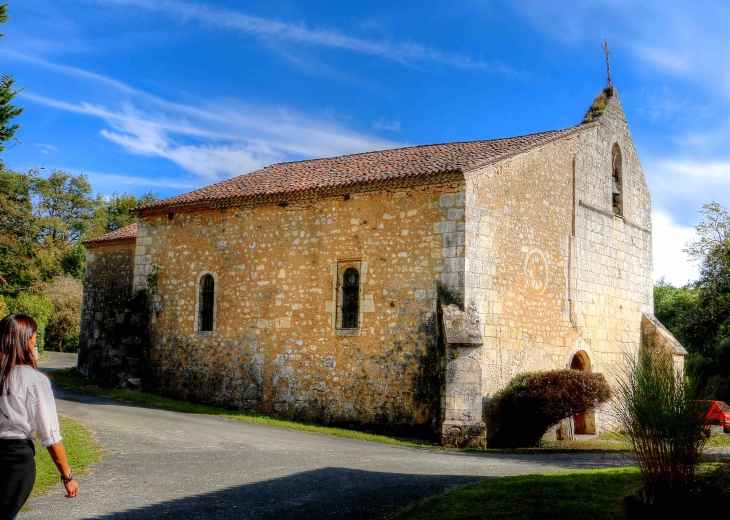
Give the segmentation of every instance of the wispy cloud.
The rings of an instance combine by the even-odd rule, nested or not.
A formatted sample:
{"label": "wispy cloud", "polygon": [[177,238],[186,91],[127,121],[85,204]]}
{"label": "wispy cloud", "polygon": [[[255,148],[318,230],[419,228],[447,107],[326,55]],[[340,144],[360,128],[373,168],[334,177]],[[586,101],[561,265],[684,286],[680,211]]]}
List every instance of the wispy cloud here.
{"label": "wispy cloud", "polygon": [[715,179],[730,183],[730,161],[711,160],[707,161],[677,160],[661,162],[660,167],[666,176],[666,174],[684,177],[688,179],[705,180]]}
{"label": "wispy cloud", "polygon": [[703,205],[714,200],[727,205],[730,192],[730,161],[714,159],[704,159],[687,157],[679,159],[655,159],[650,157],[642,161],[652,195],[655,218],[658,210],[672,215],[673,220],[683,226],[694,226],[700,218],[699,211]]}
{"label": "wispy cloud", "polygon": [[509,4],[534,26],[558,40],[568,43],[595,42],[596,48],[605,36],[615,49],[633,54],[645,70],[677,77],[704,88],[722,92],[726,98],[730,98],[730,40],[726,38],[727,20],[730,16],[730,4],[720,0],[693,3],[690,9],[684,0],[647,1],[639,3],[629,0],[616,0],[609,2],[594,0],[568,0],[558,3],[549,3],[539,0],[524,0]]}
{"label": "wispy cloud", "polygon": [[40,149],[41,153],[48,154],[48,153],[58,151],[58,147],[55,146],[50,144],[42,143],[36,143],[34,146]]}
{"label": "wispy cloud", "polygon": [[350,36],[336,30],[326,29],[312,29],[301,23],[297,24],[278,21],[254,16],[238,11],[216,7],[202,3],[195,3],[173,0],[97,0],[104,4],[132,5],[138,8],[143,8],[165,13],[185,21],[195,20],[212,27],[236,31],[264,39],[306,44],[346,50],[370,56],[378,56],[402,63],[411,65],[426,64],[440,65],[468,69],[477,69],[502,74],[513,75],[518,72],[510,66],[497,62],[489,62],[464,55],[446,52],[417,43],[402,41],[398,42],[378,41]]}
{"label": "wispy cloud", "polygon": [[398,132],[401,130],[401,123],[399,119],[391,120],[387,120],[381,117],[380,119],[373,124],[373,129],[378,130],[385,130],[389,131]]}
{"label": "wispy cloud", "polygon": [[[113,105],[85,102],[71,102],[40,95],[26,90],[21,94],[25,99],[57,109],[100,119],[107,125],[100,129],[100,135],[134,154],[152,157],[160,157],[173,162],[207,182],[212,182],[224,177],[240,175],[275,162],[293,159],[332,156],[393,147],[400,144],[391,141],[353,131],[336,122],[327,114],[308,116],[282,107],[268,107],[232,100],[221,100],[197,106],[169,101],[135,88],[112,78],[76,68],[28,57],[33,63],[60,73],[100,84],[122,94],[125,101]],[[16,54],[8,54],[17,58],[24,56]]]}

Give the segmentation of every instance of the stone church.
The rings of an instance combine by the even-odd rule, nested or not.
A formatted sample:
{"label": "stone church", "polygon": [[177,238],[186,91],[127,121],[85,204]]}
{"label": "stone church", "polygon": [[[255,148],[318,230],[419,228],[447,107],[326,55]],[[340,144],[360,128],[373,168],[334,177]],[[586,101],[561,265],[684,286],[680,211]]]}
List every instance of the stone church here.
{"label": "stone church", "polygon": [[[488,399],[520,372],[568,368],[606,373],[648,342],[671,353],[680,364],[685,351],[653,316],[651,198],[616,89],[608,88],[596,99],[581,123],[570,128],[511,138],[419,146],[279,164],[138,208],[139,222],[88,241],[79,363],[81,373],[177,398],[319,422],[396,431],[436,430],[445,445],[485,446]],[[608,424],[607,410],[597,410],[573,419],[575,433],[594,433]]]}

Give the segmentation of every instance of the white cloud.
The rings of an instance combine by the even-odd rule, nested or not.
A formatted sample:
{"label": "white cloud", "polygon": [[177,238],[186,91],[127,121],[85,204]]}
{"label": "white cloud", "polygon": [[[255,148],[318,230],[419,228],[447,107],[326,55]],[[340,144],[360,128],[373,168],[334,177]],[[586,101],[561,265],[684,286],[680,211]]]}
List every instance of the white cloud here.
{"label": "white cloud", "polygon": [[692,69],[691,63],[684,57],[676,53],[659,48],[639,45],[635,45],[635,52],[646,61],[652,63],[659,68],[665,69],[674,73],[682,74],[686,73]]}
{"label": "white cloud", "polygon": [[662,162],[660,166],[664,172],[684,177],[689,183],[694,179],[711,179],[722,180],[730,182],[730,161],[724,160],[694,161],[690,160],[672,160]]}
{"label": "white cloud", "polygon": [[34,146],[40,149],[41,153],[48,154],[48,153],[58,151],[57,147],[53,145],[45,143],[36,143]]}
{"label": "white cloud", "polygon": [[703,204],[716,201],[726,205],[730,202],[730,161],[713,159],[694,159],[690,158],[672,159],[655,159],[651,157],[643,161],[644,169],[650,189],[655,210],[671,213],[675,221],[683,225],[695,225],[700,217],[699,212]]}
{"label": "white cloud", "polygon": [[699,273],[697,264],[689,261],[688,257],[683,251],[687,242],[697,236],[693,227],[682,226],[676,223],[668,213],[657,209],[653,213],[653,273],[655,281],[663,277],[670,283],[676,286],[681,286],[698,278]]}
{"label": "white cloud", "polygon": [[389,121],[381,117],[380,119],[373,124],[373,128],[377,130],[382,130],[398,132],[401,130],[401,122],[397,119]]}
{"label": "white cloud", "polygon": [[231,100],[221,100],[202,106],[187,105],[166,100],[102,75],[33,58],[33,63],[64,74],[100,84],[122,95],[125,101],[115,108],[84,102],[75,103],[51,98],[26,91],[21,94],[25,99],[58,109],[101,119],[108,125],[99,131],[103,137],[134,154],[164,158],[173,162],[207,182],[214,182],[222,178],[240,175],[278,161],[306,158],[334,156],[399,146],[399,143],[352,131],[334,121],[330,114],[315,116],[305,115],[280,107],[268,107]]}
{"label": "white cloud", "polygon": [[233,30],[252,35],[264,39],[307,44],[347,50],[371,56],[379,56],[406,64],[427,63],[470,69],[480,69],[510,75],[518,73],[513,68],[499,63],[489,63],[466,56],[445,52],[412,42],[394,42],[376,41],[349,36],[335,30],[308,28],[304,23],[294,24],[249,15],[239,11],[215,7],[204,3],[192,3],[174,0],[97,0],[101,3],[127,5],[163,12],[186,21],[191,19],[217,28]]}
{"label": "white cloud", "polygon": [[614,51],[625,50],[639,58],[640,66],[648,71],[674,76],[703,88],[720,92],[726,98],[730,98],[730,41],[727,37],[727,20],[730,16],[730,4],[721,0],[692,3],[691,7],[683,0],[649,0],[639,3],[629,0],[565,0],[558,3],[539,0],[524,0],[510,4],[527,20],[537,28],[557,39],[572,44],[594,42],[596,49],[603,38],[607,37]]}

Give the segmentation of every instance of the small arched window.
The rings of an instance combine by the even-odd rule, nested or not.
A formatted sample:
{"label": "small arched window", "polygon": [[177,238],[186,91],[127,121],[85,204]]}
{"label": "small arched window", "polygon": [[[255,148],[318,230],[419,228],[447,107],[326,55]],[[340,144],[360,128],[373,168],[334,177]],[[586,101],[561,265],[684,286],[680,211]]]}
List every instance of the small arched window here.
{"label": "small arched window", "polygon": [[614,214],[621,216],[623,213],[623,185],[622,162],[622,155],[618,144],[614,144],[612,151],[612,207]]}
{"label": "small arched window", "polygon": [[356,268],[347,268],[344,273],[342,283],[342,300],[341,315],[342,319],[341,326],[342,329],[357,329],[359,326],[359,285],[360,277]]}
{"label": "small arched window", "polygon": [[199,304],[198,331],[204,332],[213,330],[214,316],[215,281],[212,275],[206,274],[201,278],[199,288]]}

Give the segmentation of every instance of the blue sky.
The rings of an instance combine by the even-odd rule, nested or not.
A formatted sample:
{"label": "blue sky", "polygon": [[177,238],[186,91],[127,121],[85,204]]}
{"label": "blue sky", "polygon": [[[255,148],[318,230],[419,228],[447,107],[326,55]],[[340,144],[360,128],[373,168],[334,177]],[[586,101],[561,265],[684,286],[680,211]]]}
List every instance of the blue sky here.
{"label": "blue sky", "polygon": [[2,154],[7,166],[24,171],[36,166],[87,174],[99,193],[154,191],[164,198],[280,161],[336,155],[404,145],[495,138],[576,125],[605,83],[605,63],[601,44],[606,37],[613,52],[611,67],[653,196],[655,275],[680,285],[697,275],[681,249],[692,236],[702,203],[718,201],[730,207],[730,40],[725,36],[730,4],[719,2],[642,1],[463,1],[363,2],[287,1],[247,2],[155,0],[9,0],[11,21],[2,28],[7,35],[0,43],[0,72],[14,74],[18,85],[26,87],[19,100],[26,108],[17,137],[23,143]]}

